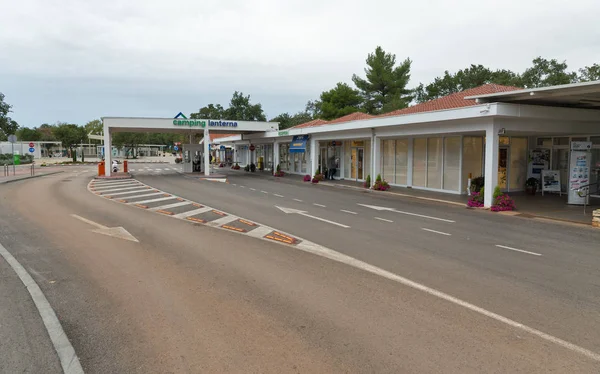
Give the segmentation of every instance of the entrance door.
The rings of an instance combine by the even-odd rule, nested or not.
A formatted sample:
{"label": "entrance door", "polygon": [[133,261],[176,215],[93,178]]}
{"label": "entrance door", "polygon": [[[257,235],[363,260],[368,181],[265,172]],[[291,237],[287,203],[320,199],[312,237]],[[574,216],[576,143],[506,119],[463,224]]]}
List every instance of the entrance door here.
{"label": "entrance door", "polygon": [[501,147],[499,150],[498,173],[498,185],[502,191],[507,190],[508,170],[507,166],[509,162],[508,157],[509,159],[509,153],[507,147]]}
{"label": "entrance door", "polygon": [[320,153],[319,164],[318,166],[321,173],[324,173],[325,169],[328,167],[327,158],[328,156],[327,149],[326,147],[321,147],[320,149]]}
{"label": "entrance door", "polygon": [[364,171],[363,165],[364,159],[364,147],[351,148],[351,179],[358,180],[364,180],[363,170]]}

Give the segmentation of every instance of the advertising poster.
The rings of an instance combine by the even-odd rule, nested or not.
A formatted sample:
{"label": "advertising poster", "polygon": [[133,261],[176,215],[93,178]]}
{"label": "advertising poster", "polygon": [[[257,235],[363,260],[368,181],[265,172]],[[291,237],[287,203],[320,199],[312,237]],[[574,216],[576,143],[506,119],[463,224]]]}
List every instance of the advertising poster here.
{"label": "advertising poster", "polygon": [[559,170],[546,170],[542,172],[542,194],[545,192],[556,192],[561,193],[561,189],[560,172]]}
{"label": "advertising poster", "polygon": [[590,154],[585,151],[571,151],[571,159],[569,171],[569,189],[568,204],[584,205],[586,202],[587,197],[581,195],[581,191],[577,191],[581,188],[583,188],[590,183],[590,164]]}

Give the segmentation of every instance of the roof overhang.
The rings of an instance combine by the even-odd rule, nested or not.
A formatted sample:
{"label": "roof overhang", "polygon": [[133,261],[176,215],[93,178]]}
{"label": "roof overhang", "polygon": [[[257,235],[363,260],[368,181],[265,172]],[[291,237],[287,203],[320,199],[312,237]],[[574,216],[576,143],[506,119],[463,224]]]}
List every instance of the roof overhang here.
{"label": "roof overhang", "polygon": [[586,82],[547,87],[528,89],[498,93],[465,97],[466,100],[475,100],[480,104],[497,102],[532,105],[575,108],[586,109],[600,109],[600,81],[593,81],[591,82]]}
{"label": "roof overhang", "polygon": [[114,132],[149,132],[172,133],[188,133],[192,132],[199,133],[204,132],[204,128],[208,128],[211,133],[216,132],[238,134],[263,133],[267,131],[277,130],[279,123],[275,122],[242,121],[228,120],[197,119],[175,118],[154,118],[132,117],[104,117],[102,118],[105,129]]}

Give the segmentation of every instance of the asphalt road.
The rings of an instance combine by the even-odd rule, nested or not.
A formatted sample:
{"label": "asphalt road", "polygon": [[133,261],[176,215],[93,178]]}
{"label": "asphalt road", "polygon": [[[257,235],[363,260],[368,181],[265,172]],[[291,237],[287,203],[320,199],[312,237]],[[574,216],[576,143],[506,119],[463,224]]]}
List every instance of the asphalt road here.
{"label": "asphalt road", "polygon": [[[597,373],[599,361],[434,296],[364,271],[286,246],[184,221],[99,197],[87,191],[90,173],[70,172],[0,187],[0,241],[31,274],[54,309],[86,372],[137,372],[141,373],[190,372],[362,372],[417,373],[546,372]],[[437,205],[395,200],[364,194],[240,176],[231,178],[231,184],[195,180],[176,175],[139,175],[139,179],[155,188],[282,230],[414,280],[593,351],[599,352],[598,299],[597,232],[469,211]],[[16,355],[12,345],[0,343],[0,367],[0,372],[40,372],[25,357],[37,356],[46,373],[61,372],[38,315],[15,277],[0,258],[0,295],[9,295],[10,303],[0,304],[0,316],[13,322],[0,324],[2,335],[26,348]],[[95,233],[91,225],[71,217],[72,213],[107,227],[123,227],[140,241],[133,242]],[[449,222],[362,207],[357,203],[390,207],[406,212],[455,221]],[[305,216],[281,212],[275,205],[305,211],[311,215],[350,227],[346,228]],[[500,248],[496,244],[543,254],[539,256]]]}

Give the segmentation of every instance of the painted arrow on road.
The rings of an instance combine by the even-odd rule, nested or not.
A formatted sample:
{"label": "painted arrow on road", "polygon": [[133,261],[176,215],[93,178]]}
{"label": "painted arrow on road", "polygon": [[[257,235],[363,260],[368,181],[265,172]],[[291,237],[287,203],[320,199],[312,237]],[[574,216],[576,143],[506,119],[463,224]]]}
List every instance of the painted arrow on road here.
{"label": "painted arrow on road", "polygon": [[401,211],[397,210],[393,208],[378,206],[362,204],[356,204],[358,205],[379,211],[389,211],[401,214],[420,217],[435,220],[451,223],[453,223],[456,221],[441,218],[424,215],[409,212]]}
{"label": "painted arrow on road", "polygon": [[87,219],[83,217],[73,214],[71,216],[81,221],[89,224],[93,226],[97,227],[97,229],[91,231],[93,232],[121,239],[136,242],[140,242],[123,227],[116,227],[110,228],[108,227]]}
{"label": "painted arrow on road", "polygon": [[279,209],[283,212],[287,214],[296,214],[300,215],[317,220],[324,222],[341,227],[346,228],[351,227],[337,222],[332,221],[322,218],[314,216],[307,214],[307,212],[301,210],[277,206],[275,207]]}

